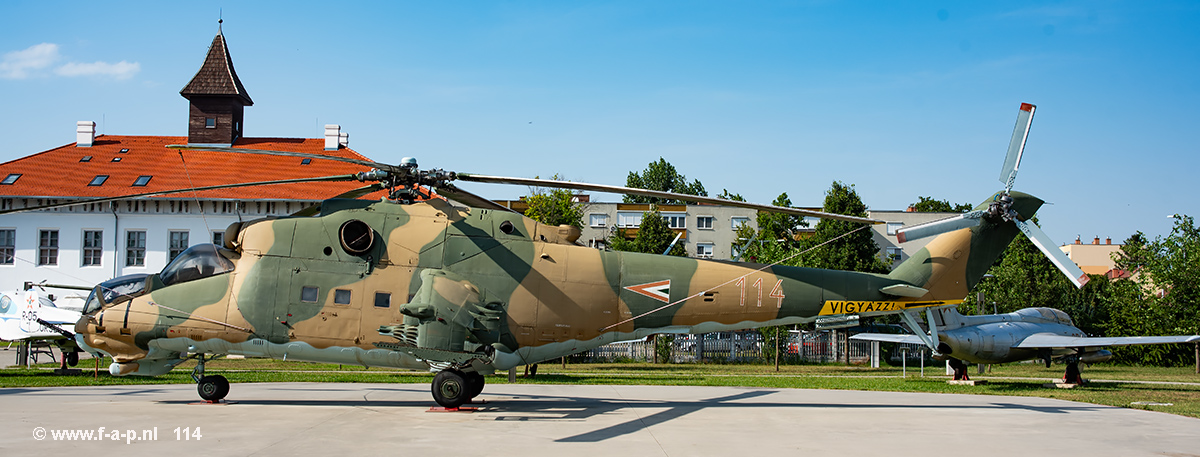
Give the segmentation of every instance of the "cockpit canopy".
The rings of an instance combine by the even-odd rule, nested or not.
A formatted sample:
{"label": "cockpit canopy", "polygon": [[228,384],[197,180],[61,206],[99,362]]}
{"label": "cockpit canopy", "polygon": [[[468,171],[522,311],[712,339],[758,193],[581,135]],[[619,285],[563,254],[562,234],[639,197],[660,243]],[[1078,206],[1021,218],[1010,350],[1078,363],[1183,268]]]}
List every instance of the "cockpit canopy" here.
{"label": "cockpit canopy", "polygon": [[127,300],[143,294],[146,283],[147,274],[130,274],[108,280],[101,283],[93,290],[85,303],[83,313],[90,314],[101,309],[105,305]]}
{"label": "cockpit canopy", "polygon": [[1070,317],[1064,312],[1060,310],[1051,308],[1028,308],[1017,311],[1017,313],[1028,316],[1062,324],[1073,326],[1073,323]]}
{"label": "cockpit canopy", "polygon": [[159,276],[162,282],[166,286],[195,280],[217,275],[234,270],[234,263],[220,253],[223,249],[213,244],[200,244],[191,247],[180,254],[162,270]]}

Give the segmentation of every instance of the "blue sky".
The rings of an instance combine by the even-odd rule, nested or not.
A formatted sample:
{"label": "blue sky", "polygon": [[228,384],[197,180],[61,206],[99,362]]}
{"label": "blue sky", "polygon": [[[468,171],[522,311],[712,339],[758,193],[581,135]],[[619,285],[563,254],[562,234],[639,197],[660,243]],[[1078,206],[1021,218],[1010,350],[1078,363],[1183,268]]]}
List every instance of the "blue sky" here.
{"label": "blue sky", "polygon": [[[902,209],[922,195],[976,204],[1002,187],[997,177],[1021,101],[1039,105],[1016,187],[1052,202],[1039,213],[1044,230],[1059,243],[1097,236],[1118,242],[1139,229],[1152,236],[1169,233],[1174,212],[1200,216],[1194,181],[1200,162],[1200,3],[1190,2],[378,2],[246,2],[217,3],[5,1],[0,6],[7,23],[0,31],[0,162],[74,142],[74,122],[94,119],[103,134],[185,135],[187,102],[177,94],[198,69],[223,15],[223,30],[240,77],[256,104],[245,111],[247,137],[320,137],[324,123],[340,123],[354,149],[383,163],[414,155],[423,167],[525,177],[559,174],[571,180],[623,185],[626,174],[662,156],[715,195],[725,188],[766,204],[785,191],[796,205],[817,206],[834,179],[853,184],[872,209]],[[475,192],[497,199],[516,198],[527,188],[467,184]]]}

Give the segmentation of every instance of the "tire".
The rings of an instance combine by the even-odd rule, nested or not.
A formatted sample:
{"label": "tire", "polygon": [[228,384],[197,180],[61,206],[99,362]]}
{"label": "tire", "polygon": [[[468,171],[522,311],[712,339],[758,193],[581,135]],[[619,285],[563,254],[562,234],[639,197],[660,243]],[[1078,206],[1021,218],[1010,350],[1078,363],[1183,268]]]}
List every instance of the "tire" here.
{"label": "tire", "polygon": [[456,408],[462,405],[470,398],[468,395],[470,386],[464,377],[463,373],[456,370],[443,370],[436,375],[432,383],[432,393],[436,402],[443,407],[448,408]]}
{"label": "tire", "polygon": [[73,367],[77,365],[79,361],[79,351],[72,351],[64,353],[64,357],[66,358],[66,362],[69,366]]}
{"label": "tire", "polygon": [[468,388],[467,393],[468,394],[467,398],[472,399],[480,395],[484,388],[485,384],[485,377],[477,372],[463,373]]}
{"label": "tire", "polygon": [[210,376],[205,376],[201,378],[197,386],[198,392],[201,398],[207,401],[218,401],[224,398],[228,393],[230,388],[229,383],[226,378],[220,375],[214,375]]}

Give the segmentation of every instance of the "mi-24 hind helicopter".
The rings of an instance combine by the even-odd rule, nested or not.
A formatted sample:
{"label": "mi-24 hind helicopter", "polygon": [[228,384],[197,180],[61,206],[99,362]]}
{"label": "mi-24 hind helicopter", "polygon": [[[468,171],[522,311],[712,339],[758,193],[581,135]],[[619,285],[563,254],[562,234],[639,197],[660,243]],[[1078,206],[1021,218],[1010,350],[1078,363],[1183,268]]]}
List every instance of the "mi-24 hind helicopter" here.
{"label": "mi-24 hind helicopter", "polygon": [[[577,245],[578,228],[545,226],[454,185],[455,181],[513,184],[652,196],[872,224],[882,221],[825,213],[615,186],[422,170],[409,158],[398,166],[318,155],[230,148],[208,150],[339,160],[374,167],[369,173],[306,179],[310,181],[371,181],[375,182],[290,217],[259,219],[229,226],[225,246],[195,245],[157,274],[146,277],[142,290],[110,303],[99,286],[76,327],[79,346],[113,356],[112,375],[162,375],[189,358],[198,360],[194,376],[202,399],[219,400],[229,392],[228,380],[218,375],[204,376],[205,360],[220,354],[237,354],[295,360],[432,370],[432,396],[442,407],[458,407],[481,393],[486,374],[569,355],[609,343],[661,333],[698,333],[810,322],[821,316],[852,314],[871,316],[960,302],[1019,231],[1039,240],[1046,236],[1027,222],[1043,201],[1011,189],[1034,108],[1022,105],[1002,180],[1007,185],[969,214],[923,228],[920,236],[941,235],[887,275],[604,251]],[[1087,277],[1059,251],[1043,249],[1078,282]],[[469,206],[459,207],[439,198],[414,199],[412,193],[430,190]],[[390,198],[378,202],[352,199],[382,189],[391,189]],[[285,180],[219,186],[229,187],[298,182]]]}

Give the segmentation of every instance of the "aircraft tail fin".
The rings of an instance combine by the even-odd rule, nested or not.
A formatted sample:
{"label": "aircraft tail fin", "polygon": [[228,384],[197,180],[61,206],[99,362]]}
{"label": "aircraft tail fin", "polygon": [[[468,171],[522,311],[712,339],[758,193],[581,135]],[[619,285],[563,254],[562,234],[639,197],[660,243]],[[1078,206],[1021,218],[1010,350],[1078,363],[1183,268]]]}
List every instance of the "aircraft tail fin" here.
{"label": "aircraft tail fin", "polygon": [[43,326],[37,321],[39,317],[41,308],[40,297],[35,287],[25,291],[23,302],[21,309],[21,317],[19,326],[22,331],[28,333],[32,333],[37,331]]}

